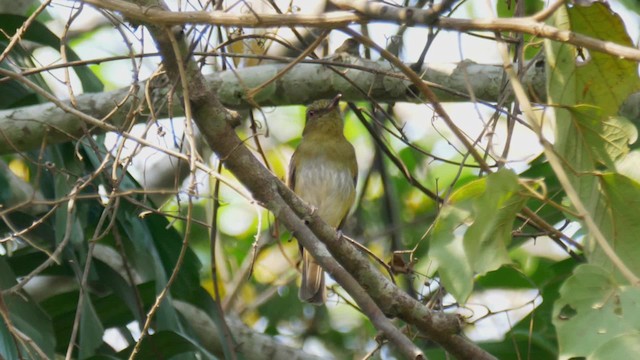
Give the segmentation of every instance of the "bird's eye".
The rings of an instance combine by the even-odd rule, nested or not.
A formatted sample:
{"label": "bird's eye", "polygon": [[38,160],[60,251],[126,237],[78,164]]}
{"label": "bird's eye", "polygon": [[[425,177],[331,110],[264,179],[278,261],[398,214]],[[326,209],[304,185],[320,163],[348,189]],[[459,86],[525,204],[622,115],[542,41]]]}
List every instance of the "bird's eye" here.
{"label": "bird's eye", "polygon": [[317,111],[313,110],[308,110],[307,115],[309,117],[315,116],[317,113]]}

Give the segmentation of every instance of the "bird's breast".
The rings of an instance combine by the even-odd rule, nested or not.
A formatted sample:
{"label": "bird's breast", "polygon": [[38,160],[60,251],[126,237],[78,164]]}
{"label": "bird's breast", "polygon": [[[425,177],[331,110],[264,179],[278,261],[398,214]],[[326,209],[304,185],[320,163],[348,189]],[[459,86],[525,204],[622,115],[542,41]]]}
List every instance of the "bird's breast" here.
{"label": "bird's breast", "polygon": [[306,161],[298,165],[296,169],[295,192],[304,200],[317,209],[321,218],[332,226],[337,227],[348,212],[355,198],[355,194],[354,175],[347,165],[325,158],[312,161]]}

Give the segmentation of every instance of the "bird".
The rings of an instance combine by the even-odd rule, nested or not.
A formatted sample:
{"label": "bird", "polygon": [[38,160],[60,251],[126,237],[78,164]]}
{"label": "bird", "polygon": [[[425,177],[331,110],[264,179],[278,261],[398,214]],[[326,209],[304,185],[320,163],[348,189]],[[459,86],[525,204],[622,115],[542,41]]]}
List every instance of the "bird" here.
{"label": "bird", "polygon": [[357,57],[360,57],[359,45],[358,41],[353,38],[348,38],[335,50],[334,55],[346,54]]}
{"label": "bird", "polygon": [[[354,147],[345,137],[343,131],[343,121],[339,106],[340,94],[331,100],[318,100],[309,105],[306,112],[306,121],[301,140],[291,159],[288,174],[288,185],[299,197],[310,205],[323,221],[339,230],[343,224],[355,200],[358,167]],[[298,294],[301,301],[320,306],[326,302],[326,293],[323,269],[301,245],[302,259],[302,279]]]}

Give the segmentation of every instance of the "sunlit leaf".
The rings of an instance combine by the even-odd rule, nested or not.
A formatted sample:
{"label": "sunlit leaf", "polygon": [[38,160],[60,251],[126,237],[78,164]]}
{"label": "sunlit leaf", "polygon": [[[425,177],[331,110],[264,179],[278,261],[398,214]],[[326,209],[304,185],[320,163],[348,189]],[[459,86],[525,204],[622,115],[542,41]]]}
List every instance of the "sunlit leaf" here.
{"label": "sunlit leaf", "polygon": [[[607,173],[600,176],[600,182],[603,200],[610,204],[607,212],[598,213],[602,231],[605,237],[622,262],[635,274],[640,274],[640,247],[638,247],[638,234],[640,234],[640,223],[636,215],[640,212],[640,183],[625,176],[613,173]],[[618,267],[603,251],[593,251],[590,261],[613,271]],[[618,272],[616,270],[616,277],[617,281],[623,281]]]}
{"label": "sunlit leaf", "polygon": [[517,176],[509,170],[501,170],[488,176],[465,185],[452,194],[449,201],[441,210],[432,230],[429,255],[436,265],[443,284],[459,302],[464,302],[470,294],[473,287],[473,277],[477,274],[483,274],[511,262],[506,248],[511,242],[513,222],[517,213],[524,204],[524,199],[518,192],[520,187]]}
{"label": "sunlit leaf", "polygon": [[[600,267],[595,265],[584,264],[576,268],[573,274],[560,289],[561,296],[554,305],[554,315],[553,322],[557,329],[559,337],[561,359],[566,359],[590,355],[595,353],[604,354],[600,347],[610,347],[609,342],[622,335],[630,335],[637,336],[640,331],[640,304],[637,300],[640,296],[640,289],[630,286],[622,286],[615,281],[611,273]],[[632,347],[618,349],[618,353],[629,353],[634,345],[624,341],[615,341],[615,345]]]}
{"label": "sunlit leaf", "polygon": [[588,360],[597,360],[620,359],[631,359],[640,354],[640,333],[627,333],[611,339],[601,346],[596,349],[597,350],[587,357]]}
{"label": "sunlit leaf", "polygon": [[[601,163],[614,171],[615,161],[628,152],[626,144],[636,138],[636,130],[618,118],[613,118],[620,105],[630,93],[638,89],[640,82],[638,78],[637,63],[594,51],[585,51],[569,44],[545,41],[547,53],[548,94],[550,103],[559,105],[555,108],[556,132],[555,152],[560,156],[570,183],[604,237],[617,252],[638,235],[632,223],[622,223],[617,219],[618,215],[629,211],[637,194],[634,185],[614,175],[604,177],[623,182],[624,189],[618,189],[627,201],[618,201],[610,189],[606,189],[607,180],[596,175]],[[581,32],[599,39],[629,46],[633,45],[618,15],[611,12],[607,5],[597,2],[589,6],[576,5],[569,8],[561,8],[553,18],[553,23],[560,28]],[[596,242],[593,234],[587,233],[585,251],[590,261],[600,264],[608,269],[614,269],[613,261]],[[635,263],[625,253],[621,254],[629,264]],[[638,275],[638,266],[630,265]]]}

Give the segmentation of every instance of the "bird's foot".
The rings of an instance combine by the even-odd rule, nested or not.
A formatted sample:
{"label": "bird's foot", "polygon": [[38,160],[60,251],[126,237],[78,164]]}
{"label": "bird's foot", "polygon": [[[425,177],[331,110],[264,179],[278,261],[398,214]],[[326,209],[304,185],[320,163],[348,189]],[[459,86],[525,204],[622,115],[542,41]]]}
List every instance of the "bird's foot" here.
{"label": "bird's foot", "polygon": [[312,218],[316,213],[318,210],[318,208],[310,204],[311,212],[303,218],[303,220],[307,225],[311,222]]}

